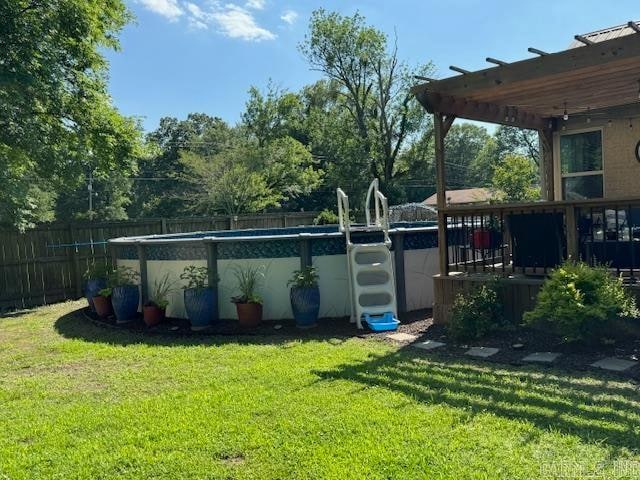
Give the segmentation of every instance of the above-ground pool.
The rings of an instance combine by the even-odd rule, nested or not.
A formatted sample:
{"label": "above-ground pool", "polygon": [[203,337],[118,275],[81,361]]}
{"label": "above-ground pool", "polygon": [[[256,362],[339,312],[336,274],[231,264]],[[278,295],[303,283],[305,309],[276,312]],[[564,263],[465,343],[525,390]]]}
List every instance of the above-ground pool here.
{"label": "above-ground pool", "polygon": [[[293,319],[287,283],[294,271],[305,265],[314,264],[319,275],[320,303],[320,317],[341,317],[350,315],[349,286],[345,236],[334,226],[306,226],[302,227],[200,232],[181,234],[117,238],[109,241],[116,265],[130,267],[140,273],[143,303],[156,282],[167,273],[181,286],[179,276],[187,265],[205,266],[220,279],[217,284],[219,316],[223,319],[236,319],[236,309],[229,299],[238,294],[234,272],[235,267],[264,266],[265,276],[258,293],[264,299],[264,319]],[[433,300],[433,276],[438,269],[437,228],[435,222],[393,223],[389,232],[392,243],[398,309],[400,313],[431,307]],[[186,318],[182,291],[177,287],[170,295],[167,316]],[[353,232],[351,237],[354,243],[379,242],[382,233]]]}

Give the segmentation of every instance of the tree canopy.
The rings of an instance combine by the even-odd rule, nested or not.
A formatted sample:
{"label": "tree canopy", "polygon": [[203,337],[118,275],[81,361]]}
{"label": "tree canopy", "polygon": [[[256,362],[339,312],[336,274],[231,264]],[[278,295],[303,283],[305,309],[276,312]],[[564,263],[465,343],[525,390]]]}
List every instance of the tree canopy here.
{"label": "tree canopy", "polygon": [[111,103],[106,86],[107,63],[103,55],[103,50],[119,48],[117,34],[131,18],[122,0],[13,0],[0,3],[0,167],[4,173],[0,178],[0,201],[3,205],[0,221],[24,227],[35,221],[47,220],[52,216],[54,199],[61,189],[83,183],[88,172],[95,172],[97,176],[106,176],[115,171],[124,174],[135,171],[139,147],[139,128],[134,120],[120,115]]}
{"label": "tree canopy", "polygon": [[[320,9],[311,14],[307,35],[298,48],[321,79],[292,92],[270,81],[265,89],[251,87],[239,122],[233,126],[211,113],[192,113],[183,119],[166,116],[143,139],[139,123],[118,113],[107,93],[105,49],[119,49],[118,34],[131,17],[122,0],[17,0],[0,4],[0,221],[25,228],[35,223],[60,218],[115,219],[225,213],[233,215],[274,209],[319,210],[335,208],[335,189],[342,186],[355,200],[363,198],[371,178],[378,177],[392,204],[423,200],[435,191],[433,122],[409,91],[416,75],[430,75],[432,63],[411,66],[400,58],[397,38],[390,38],[358,13],[346,16]],[[457,121],[446,138],[447,187],[498,186],[509,199],[530,198],[537,186],[537,138],[535,133],[502,126],[491,132],[482,126]],[[93,211],[88,212],[88,178],[92,178]]]}

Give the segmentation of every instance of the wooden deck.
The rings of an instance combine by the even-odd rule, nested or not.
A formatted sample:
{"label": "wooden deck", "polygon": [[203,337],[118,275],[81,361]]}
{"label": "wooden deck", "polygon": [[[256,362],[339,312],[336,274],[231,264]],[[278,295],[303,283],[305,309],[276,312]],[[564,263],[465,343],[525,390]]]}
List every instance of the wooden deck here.
{"label": "wooden deck", "polygon": [[614,200],[591,200],[576,202],[541,202],[522,204],[503,204],[443,208],[440,214],[446,228],[444,234],[446,247],[439,250],[446,269],[434,278],[434,322],[446,323],[455,298],[460,293],[469,292],[479,284],[488,282],[498,276],[502,279],[505,316],[514,321],[520,321],[524,312],[532,309],[538,292],[546,276],[556,267],[567,259],[580,260],[592,265],[607,265],[613,274],[624,277],[626,283],[636,295],[640,290],[640,198]]}

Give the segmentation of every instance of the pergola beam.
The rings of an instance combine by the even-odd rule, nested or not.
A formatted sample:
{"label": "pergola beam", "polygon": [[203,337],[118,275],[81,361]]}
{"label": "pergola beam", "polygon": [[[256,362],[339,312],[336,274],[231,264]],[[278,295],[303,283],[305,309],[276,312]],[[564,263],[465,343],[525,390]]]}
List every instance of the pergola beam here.
{"label": "pergola beam", "polygon": [[450,70],[463,74],[463,75],[471,73],[470,71],[453,65],[452,65],[448,67]]}
{"label": "pergola beam", "polygon": [[429,82],[436,81],[433,78],[420,75],[414,75],[413,78],[424,81]]}
{"label": "pergola beam", "polygon": [[636,22],[630,21],[627,23],[628,27],[635,31],[636,33],[640,33],[640,28]]}
{"label": "pergola beam", "polygon": [[[512,85],[516,86],[518,82],[538,80],[544,85],[544,79],[557,75],[561,75],[592,67],[603,67],[612,62],[634,59],[640,58],[640,37],[633,35],[628,35],[596,43],[587,48],[574,48],[560,52],[527,59],[503,65],[472,72],[465,71],[464,75],[451,77],[431,82],[427,89],[456,97],[466,97],[470,93],[503,86]],[[414,86],[414,93],[428,87],[425,85]]]}
{"label": "pergola beam", "polygon": [[496,64],[496,65],[503,66],[508,65],[508,63],[504,61],[496,59],[492,57],[486,57],[486,62]]}
{"label": "pergola beam", "polygon": [[515,126],[522,128],[533,129],[537,130],[545,127],[545,119],[537,115],[530,113],[525,110],[513,107],[465,100],[441,95],[437,93],[422,91],[416,96],[422,105],[431,113],[439,112],[445,114],[466,119]]}
{"label": "pergola beam", "polygon": [[544,56],[549,55],[549,53],[533,47],[529,47],[528,50],[531,54],[532,53],[536,54],[540,56]]}
{"label": "pergola beam", "polygon": [[590,46],[595,44],[595,42],[587,38],[582,35],[574,35],[574,39],[584,44],[585,45]]}

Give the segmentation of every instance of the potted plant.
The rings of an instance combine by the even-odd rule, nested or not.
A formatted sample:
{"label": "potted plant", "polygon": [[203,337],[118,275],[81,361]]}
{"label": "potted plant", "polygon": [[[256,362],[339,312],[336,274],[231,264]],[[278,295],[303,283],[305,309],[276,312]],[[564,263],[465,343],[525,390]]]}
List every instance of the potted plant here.
{"label": "potted plant", "polygon": [[99,291],[96,295],[92,297],[92,304],[97,315],[101,318],[107,318],[113,314],[112,302],[111,301],[112,289],[109,287],[105,287]]}
{"label": "potted plant", "polygon": [[262,278],[264,278],[264,266],[255,267],[248,266],[244,268],[236,267],[234,271],[240,293],[240,295],[232,297],[231,301],[235,303],[239,322],[242,327],[250,328],[256,326],[261,322],[263,310],[262,305],[262,299],[257,295],[256,291]]}
{"label": "potted plant", "polygon": [[111,299],[117,323],[124,323],[132,320],[137,315],[140,297],[138,284],[136,284],[139,274],[130,267],[119,266],[111,272],[108,282],[112,292]]}
{"label": "potted plant", "polygon": [[318,286],[318,276],[315,267],[309,265],[293,272],[293,276],[289,281],[287,285],[291,287],[290,292],[290,300],[293,313],[296,323],[299,328],[307,328],[315,326],[318,318],[320,303],[320,294]]}
{"label": "potted plant", "polygon": [[186,267],[180,277],[187,282],[184,287],[184,303],[187,316],[191,323],[191,329],[195,331],[205,329],[214,322],[218,320],[218,300],[216,291],[208,284],[209,276],[208,268],[191,265]]}
{"label": "potted plant", "polygon": [[83,278],[85,282],[84,289],[89,306],[95,312],[95,308],[93,298],[99,295],[99,292],[107,287],[107,280],[109,271],[105,263],[98,263],[94,260],[89,265],[88,263],[87,268],[83,275]]}
{"label": "potted plant", "polygon": [[143,319],[146,325],[150,327],[159,324],[165,319],[166,309],[169,303],[168,298],[169,294],[173,291],[174,282],[170,281],[170,275],[168,272],[159,280],[154,281],[154,288],[151,297],[143,306]]}

